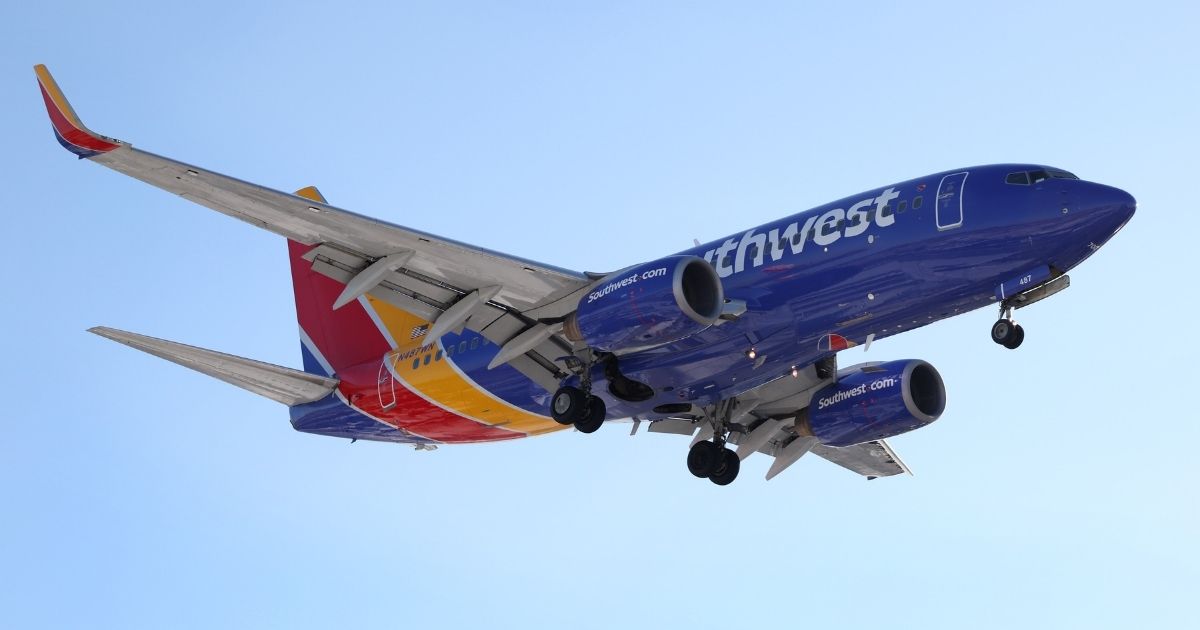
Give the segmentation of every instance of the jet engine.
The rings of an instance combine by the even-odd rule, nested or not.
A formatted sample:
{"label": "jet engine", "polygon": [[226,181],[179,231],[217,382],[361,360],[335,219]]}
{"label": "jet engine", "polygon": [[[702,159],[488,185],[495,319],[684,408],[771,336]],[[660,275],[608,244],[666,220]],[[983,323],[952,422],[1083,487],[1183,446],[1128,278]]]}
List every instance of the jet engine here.
{"label": "jet engine", "polygon": [[940,375],[929,363],[918,360],[898,360],[889,362],[860,364],[838,372],[838,382],[816,391],[805,416],[797,422],[798,433],[814,437],[823,445],[841,447],[886,438],[911,431],[936,421],[945,409],[946,391]]}
{"label": "jet engine", "polygon": [[564,333],[571,340],[584,342],[593,349],[609,352],[630,352],[673,342],[701,332],[716,322],[723,308],[724,296],[720,278],[709,262],[694,256],[670,256],[613,273],[596,283],[580,301],[576,311],[570,314],[564,322]]}

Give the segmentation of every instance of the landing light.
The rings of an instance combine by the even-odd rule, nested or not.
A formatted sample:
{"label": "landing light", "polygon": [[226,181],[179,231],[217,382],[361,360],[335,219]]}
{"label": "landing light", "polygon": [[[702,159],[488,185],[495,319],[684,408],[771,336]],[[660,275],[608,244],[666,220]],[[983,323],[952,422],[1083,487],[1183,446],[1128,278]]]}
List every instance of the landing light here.
{"label": "landing light", "polygon": [[790,372],[792,378],[798,378],[800,374],[800,370],[796,366],[792,366]]}
{"label": "landing light", "polygon": [[753,360],[757,358],[758,354],[755,348],[752,347],[745,353],[748,359]]}

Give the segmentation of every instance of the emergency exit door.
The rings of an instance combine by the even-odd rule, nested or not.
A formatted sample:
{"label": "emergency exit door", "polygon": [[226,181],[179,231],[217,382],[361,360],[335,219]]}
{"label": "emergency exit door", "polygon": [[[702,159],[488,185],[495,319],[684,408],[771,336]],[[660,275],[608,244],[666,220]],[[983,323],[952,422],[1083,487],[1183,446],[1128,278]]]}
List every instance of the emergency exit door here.
{"label": "emergency exit door", "polygon": [[961,172],[944,176],[939,185],[936,198],[936,223],[939,231],[955,228],[961,226],[963,222],[963,188],[969,172]]}

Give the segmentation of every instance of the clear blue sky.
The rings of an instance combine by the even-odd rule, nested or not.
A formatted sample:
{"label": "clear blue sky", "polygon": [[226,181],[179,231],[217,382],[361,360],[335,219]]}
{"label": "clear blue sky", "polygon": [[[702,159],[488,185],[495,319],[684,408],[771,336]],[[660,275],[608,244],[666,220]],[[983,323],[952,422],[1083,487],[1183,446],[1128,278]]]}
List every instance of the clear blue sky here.
{"label": "clear blue sky", "polygon": [[[833,3],[433,3],[403,4],[9,3],[0,44],[6,296],[0,318],[5,405],[0,445],[0,628],[419,627],[923,627],[1179,627],[1193,624],[1200,581],[1195,335],[1198,13],[1194,3],[899,3],[893,9]],[[940,369],[950,389],[949,410],[937,424],[892,441],[917,475],[873,481],[807,458],[768,484],[766,459],[748,459],[738,483],[722,489],[687,475],[683,437],[627,434],[628,424],[503,444],[415,452],[405,447],[322,438],[291,431],[284,407],[83,332],[106,324],[297,367],[300,358],[283,240],[70,156],[54,142],[30,68],[46,62],[89,127],[147,149],[277,188],[317,185],[337,205],[417,228],[575,269],[605,270],[648,259],[875,186],[961,165],[1008,161],[1046,162],[1133,192],[1141,206],[1130,226],[1074,274],[1071,290],[1020,314],[1029,336],[1018,353],[997,348],[987,337],[991,308],[890,339],[841,360],[925,358]]]}

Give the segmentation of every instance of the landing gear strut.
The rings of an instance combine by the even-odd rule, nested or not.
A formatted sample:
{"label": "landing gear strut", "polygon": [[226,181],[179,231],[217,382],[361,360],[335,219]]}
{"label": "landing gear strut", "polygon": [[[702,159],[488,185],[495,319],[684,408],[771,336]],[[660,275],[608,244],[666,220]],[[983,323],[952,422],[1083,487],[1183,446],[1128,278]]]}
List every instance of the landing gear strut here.
{"label": "landing gear strut", "polygon": [[567,386],[560,387],[555,393],[551,402],[551,411],[553,419],[560,424],[567,425],[573,424],[577,430],[583,433],[593,433],[601,427],[606,417],[606,406],[603,400],[591,394],[591,364],[584,364],[580,379],[581,387]]}
{"label": "landing gear strut", "polygon": [[1025,336],[1023,328],[1012,320],[1012,308],[1009,306],[1001,305],[1001,318],[991,326],[991,339],[996,343],[1010,349],[1015,349],[1021,345]]}

